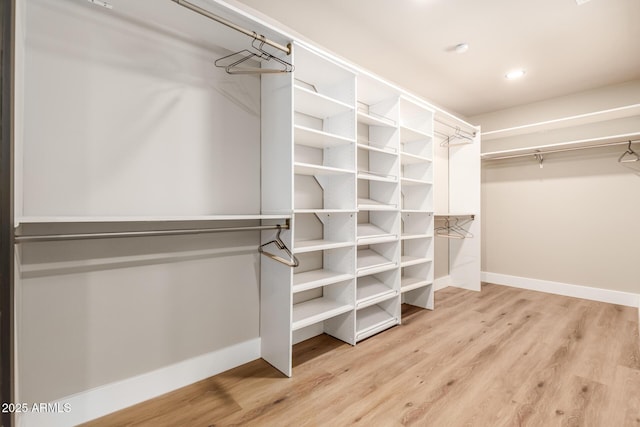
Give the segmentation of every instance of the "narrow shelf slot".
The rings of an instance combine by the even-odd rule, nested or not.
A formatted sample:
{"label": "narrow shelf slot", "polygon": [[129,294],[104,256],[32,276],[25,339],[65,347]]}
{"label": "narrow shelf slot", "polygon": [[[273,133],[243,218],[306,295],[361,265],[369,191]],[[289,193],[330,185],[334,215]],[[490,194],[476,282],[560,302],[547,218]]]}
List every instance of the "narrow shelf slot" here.
{"label": "narrow shelf slot", "polygon": [[358,110],[357,115],[357,122],[371,126],[378,126],[394,128],[396,127],[396,122],[393,120],[386,117],[381,116],[365,112]]}
{"label": "narrow shelf slot", "polygon": [[401,292],[404,293],[412,290],[431,285],[431,282],[423,278],[411,277],[407,277],[403,276],[401,279]]}
{"label": "narrow shelf slot", "polygon": [[369,223],[362,223],[357,225],[357,239],[359,244],[368,243],[369,244],[395,240],[397,239],[397,235],[388,232],[373,224]]}
{"label": "narrow shelf slot", "polygon": [[429,181],[420,180],[411,178],[403,178],[405,177],[401,178],[401,183],[403,186],[407,186],[432,185],[433,183]]}
{"label": "narrow shelf slot", "polygon": [[354,140],[330,133],[298,125],[294,125],[294,140],[296,144],[317,148],[325,148],[338,146],[348,144],[354,142]]}
{"label": "narrow shelf slot", "polygon": [[340,101],[315,92],[296,84],[294,87],[294,110],[307,115],[323,119],[334,116],[347,111],[353,110],[354,107]]}
{"label": "narrow shelf slot", "polygon": [[394,148],[388,147],[380,147],[373,145],[373,143],[367,141],[366,143],[358,142],[357,147],[361,149],[373,152],[376,152],[388,155],[394,156],[398,155],[398,151]]}
{"label": "narrow shelf slot", "polygon": [[421,257],[411,256],[407,255],[403,255],[401,258],[401,267],[406,267],[410,266],[430,262],[433,260],[431,258]]}
{"label": "narrow shelf slot", "polygon": [[429,163],[433,160],[429,158],[424,156],[421,156],[409,153],[403,151],[400,156],[401,162],[402,165],[413,164],[425,163]]}
{"label": "narrow shelf slot", "polygon": [[300,273],[293,274],[293,293],[295,293],[317,288],[333,284],[352,279],[354,276],[351,274],[337,272],[325,269],[318,269]]}
{"label": "narrow shelf slot", "polygon": [[357,174],[358,179],[362,179],[372,181],[388,182],[393,183],[398,182],[398,177],[394,175],[383,174],[370,171],[358,171]]}
{"label": "narrow shelf slot", "polygon": [[297,254],[301,253],[317,251],[333,249],[352,246],[354,242],[341,242],[318,239],[314,240],[294,241],[294,247],[293,252]]}
{"label": "narrow shelf slot", "polygon": [[400,126],[401,142],[411,142],[424,140],[428,141],[432,140],[433,136],[431,133],[426,132],[401,124]]}
{"label": "narrow shelf slot", "polygon": [[399,293],[396,290],[392,289],[374,276],[364,276],[366,277],[359,278],[357,282],[357,301],[356,308],[360,309],[370,305],[376,304],[380,302],[395,296]]}
{"label": "narrow shelf slot", "polygon": [[388,259],[371,249],[357,250],[357,268],[358,276],[362,276],[368,274],[372,274],[376,272],[384,271],[395,267],[398,265],[394,261]]}
{"label": "narrow shelf slot", "polygon": [[398,205],[392,204],[386,204],[372,199],[362,198],[358,198],[358,210],[396,210]]}
{"label": "narrow shelf slot", "polygon": [[306,163],[294,162],[294,173],[300,175],[311,175],[309,176],[328,175],[355,174],[354,172],[346,169],[342,169],[331,167],[312,164]]}
{"label": "narrow shelf slot", "polygon": [[377,305],[373,305],[357,311],[356,314],[356,326],[357,332],[356,337],[358,341],[364,339],[390,327],[398,323],[398,319],[388,313]]}
{"label": "narrow shelf slot", "polygon": [[293,305],[293,313],[292,330],[297,330],[342,314],[354,309],[353,305],[341,303],[325,297],[321,297]]}

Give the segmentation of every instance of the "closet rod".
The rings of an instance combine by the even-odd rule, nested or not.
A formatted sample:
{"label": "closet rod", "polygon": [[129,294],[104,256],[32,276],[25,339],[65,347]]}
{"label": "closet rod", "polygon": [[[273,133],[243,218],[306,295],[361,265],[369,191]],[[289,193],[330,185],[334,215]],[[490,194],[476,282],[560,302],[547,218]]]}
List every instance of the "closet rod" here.
{"label": "closet rod", "polygon": [[482,160],[499,160],[515,158],[533,156],[544,154],[564,152],[574,151],[595,148],[599,148],[620,145],[626,145],[630,143],[635,143],[640,142],[640,140],[625,140],[627,141],[622,141],[592,145],[577,147],[573,147],[561,149],[544,150],[540,150],[535,152],[515,154],[495,157],[486,157]]}
{"label": "closet rod", "polygon": [[230,28],[246,35],[254,39],[258,39],[266,44],[284,52],[288,55],[291,55],[291,43],[286,46],[283,45],[268,39],[262,35],[258,35],[256,32],[248,30],[226,19],[212,13],[195,5],[194,4],[184,0],[171,0],[176,3],[195,12],[220,23]]}
{"label": "closet rod", "polygon": [[81,240],[105,239],[116,238],[141,237],[187,235],[204,234],[222,232],[249,231],[258,230],[269,230],[290,229],[289,220],[285,224],[235,227],[188,229],[153,230],[141,231],[115,232],[86,233],[66,234],[30,235],[15,235],[13,243],[42,242]]}

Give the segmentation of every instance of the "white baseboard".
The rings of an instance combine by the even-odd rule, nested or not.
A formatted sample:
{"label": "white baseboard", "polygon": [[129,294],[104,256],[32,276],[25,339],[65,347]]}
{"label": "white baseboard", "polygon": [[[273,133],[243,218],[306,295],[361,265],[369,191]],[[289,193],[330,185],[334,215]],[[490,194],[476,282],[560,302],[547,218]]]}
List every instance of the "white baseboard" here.
{"label": "white baseboard", "polygon": [[260,338],[257,338],[187,360],[144,374],[106,385],[64,398],[51,403],[49,410],[54,412],[29,412],[16,415],[16,425],[20,427],[44,426],[55,427],[72,426],[89,421],[199,381],[260,357]]}
{"label": "white baseboard", "polygon": [[451,284],[451,279],[449,275],[437,278],[434,279],[434,291],[437,291],[445,288],[450,286]]}
{"label": "white baseboard", "polygon": [[618,291],[578,285],[527,278],[487,272],[482,272],[481,277],[483,282],[496,284],[566,296],[627,306],[640,308],[640,295],[632,293]]}

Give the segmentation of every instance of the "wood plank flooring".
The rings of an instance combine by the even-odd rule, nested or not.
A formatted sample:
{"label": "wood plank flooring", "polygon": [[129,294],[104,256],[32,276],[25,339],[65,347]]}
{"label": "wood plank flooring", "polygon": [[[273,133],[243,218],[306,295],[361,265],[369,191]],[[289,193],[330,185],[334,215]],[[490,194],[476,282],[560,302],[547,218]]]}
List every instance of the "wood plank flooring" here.
{"label": "wood plank flooring", "polygon": [[86,424],[90,426],[340,426],[351,425],[374,426],[640,426],[640,346],[637,309],[488,284],[484,284],[481,293],[450,288],[436,292],[436,311],[429,311],[403,306],[403,324],[366,340],[353,347],[325,335],[295,345],[293,377],[288,379],[261,359]]}

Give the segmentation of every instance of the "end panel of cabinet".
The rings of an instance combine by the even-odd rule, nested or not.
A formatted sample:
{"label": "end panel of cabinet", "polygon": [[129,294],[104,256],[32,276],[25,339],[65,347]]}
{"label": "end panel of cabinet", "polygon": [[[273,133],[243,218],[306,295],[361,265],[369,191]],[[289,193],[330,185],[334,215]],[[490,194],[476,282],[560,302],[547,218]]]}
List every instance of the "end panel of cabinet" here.
{"label": "end panel of cabinet", "polygon": [[[292,297],[291,286],[293,275],[292,268],[262,255],[260,262],[260,321],[261,355],[263,359],[289,377],[292,375],[292,357],[291,353],[292,339],[291,329],[292,319]],[[291,231],[284,231],[281,236],[287,245],[291,248]],[[266,242],[273,238],[273,232],[262,231],[262,241]]]}
{"label": "end panel of cabinet", "polygon": [[263,214],[282,213],[289,213],[293,208],[293,82],[291,73],[285,74],[267,74],[262,76],[261,85],[261,170],[261,209]]}

